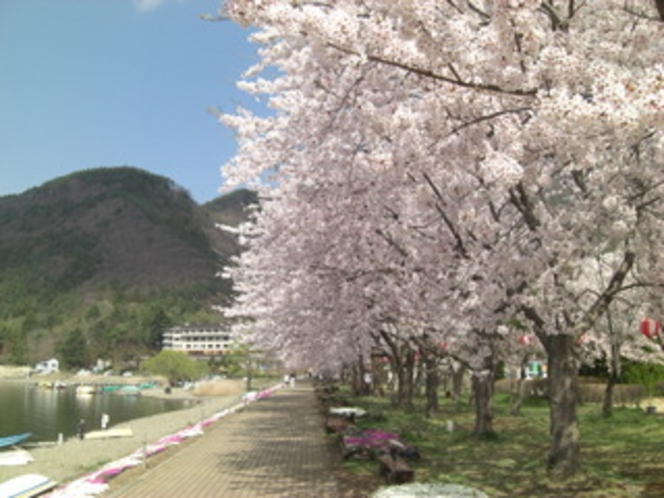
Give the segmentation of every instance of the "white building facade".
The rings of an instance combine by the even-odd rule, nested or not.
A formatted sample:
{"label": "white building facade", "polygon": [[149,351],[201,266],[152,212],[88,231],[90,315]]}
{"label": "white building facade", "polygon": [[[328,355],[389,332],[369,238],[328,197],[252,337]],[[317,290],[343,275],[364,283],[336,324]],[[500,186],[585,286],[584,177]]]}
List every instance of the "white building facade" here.
{"label": "white building facade", "polygon": [[194,325],[187,324],[180,326],[175,326],[167,329],[163,332],[162,341],[162,349],[184,352],[192,356],[201,357],[213,357],[225,355],[231,350],[234,341],[229,327],[221,325]]}
{"label": "white building facade", "polygon": [[59,371],[59,361],[54,358],[42,361],[36,364],[35,369],[36,373],[44,375],[49,375],[47,374],[55,373]]}

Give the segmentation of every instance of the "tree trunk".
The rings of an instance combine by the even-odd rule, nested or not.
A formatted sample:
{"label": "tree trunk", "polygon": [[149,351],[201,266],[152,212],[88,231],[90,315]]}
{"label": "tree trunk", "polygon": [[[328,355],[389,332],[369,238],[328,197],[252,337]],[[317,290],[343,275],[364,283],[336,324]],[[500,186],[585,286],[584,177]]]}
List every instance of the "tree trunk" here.
{"label": "tree trunk", "polygon": [[421,396],[423,392],[423,388],[426,389],[426,367],[424,361],[423,355],[418,359],[416,356],[414,363],[413,386],[413,395],[416,397]]}
{"label": "tree trunk", "polygon": [[611,356],[608,360],[609,374],[603,400],[602,411],[603,417],[608,418],[612,416],[613,401],[614,387],[617,383],[620,377],[621,372],[620,353],[620,345],[613,328],[612,316],[609,310],[607,310],[607,318],[611,341]]}
{"label": "tree trunk", "polygon": [[551,441],[548,461],[550,469],[554,475],[561,477],[568,477],[572,475],[579,469],[580,459],[580,435],[577,414],[578,393],[577,382],[577,365],[575,360],[574,347],[575,337],[563,334],[548,336],[545,341],[548,357],[549,391],[550,403],[550,433]]}
{"label": "tree trunk", "polygon": [[602,408],[602,416],[605,418],[610,418],[612,415],[613,399],[614,387],[617,382],[617,376],[612,372],[610,372],[609,375],[604,393]]}
{"label": "tree trunk", "polygon": [[525,396],[526,383],[526,379],[520,377],[514,381],[512,388],[512,397],[510,407],[510,415],[515,417],[520,416],[520,412]]}
{"label": "tree trunk", "polygon": [[372,358],[372,366],[373,382],[371,391],[371,395],[383,397],[385,396],[385,388],[388,382],[387,370],[384,361],[388,358],[384,356],[377,356]]}
{"label": "tree trunk", "polygon": [[452,381],[452,397],[455,407],[458,408],[459,401],[463,390],[463,380],[465,373],[465,366],[459,362],[455,362],[453,366]]}
{"label": "tree trunk", "polygon": [[406,410],[412,410],[413,408],[414,386],[414,374],[415,358],[414,351],[407,349],[403,355],[404,356],[399,375],[399,381],[397,397],[397,406]]}
{"label": "tree trunk", "polygon": [[475,408],[475,425],[473,433],[477,436],[484,437],[494,433],[492,422],[494,417],[493,405],[494,385],[495,372],[492,366],[481,372],[473,372],[472,376],[472,380]]}
{"label": "tree trunk", "polygon": [[426,370],[425,388],[426,400],[426,409],[425,409],[427,417],[433,417],[438,413],[439,407],[438,391],[440,384],[440,379],[436,357],[431,354],[426,354],[424,358],[424,363]]}
{"label": "tree trunk", "polygon": [[510,414],[512,416],[519,416],[525,395],[527,381],[525,373],[525,369],[528,359],[527,355],[520,364],[516,380],[512,385],[511,395]]}
{"label": "tree trunk", "polygon": [[354,396],[361,396],[363,393],[363,367],[361,362],[358,362],[352,366],[351,371],[351,381],[352,391]]}
{"label": "tree trunk", "polygon": [[378,331],[391,352],[390,360],[391,374],[391,378],[388,385],[391,396],[391,401],[394,406],[400,407],[402,400],[403,378],[404,362],[402,356],[402,352],[394,340],[383,330]]}

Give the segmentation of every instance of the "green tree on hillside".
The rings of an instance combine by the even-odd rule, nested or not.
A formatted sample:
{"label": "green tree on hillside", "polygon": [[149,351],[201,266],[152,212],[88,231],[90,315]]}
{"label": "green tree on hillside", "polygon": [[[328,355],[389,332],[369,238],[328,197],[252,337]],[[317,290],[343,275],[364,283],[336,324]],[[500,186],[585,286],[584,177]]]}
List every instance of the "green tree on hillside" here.
{"label": "green tree on hillside", "polygon": [[173,321],[164,310],[161,306],[155,306],[151,308],[146,327],[148,332],[147,343],[148,348],[153,351],[161,351],[163,343],[163,331],[173,325]]}
{"label": "green tree on hillside", "polygon": [[10,364],[17,365],[22,365],[27,363],[28,359],[28,350],[27,335],[22,331],[10,327],[0,331],[0,341],[3,345],[2,349],[7,352],[7,360]]}
{"label": "green tree on hillside", "polygon": [[87,349],[86,338],[80,329],[74,328],[68,332],[64,340],[59,343],[57,350],[61,360],[66,368],[82,368],[87,366]]}

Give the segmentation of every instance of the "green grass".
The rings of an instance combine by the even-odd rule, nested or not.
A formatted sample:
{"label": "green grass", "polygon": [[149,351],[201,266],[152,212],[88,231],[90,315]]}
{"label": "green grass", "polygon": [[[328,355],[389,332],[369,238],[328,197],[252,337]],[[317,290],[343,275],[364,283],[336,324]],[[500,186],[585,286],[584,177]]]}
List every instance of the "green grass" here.
{"label": "green grass", "polygon": [[[393,408],[386,398],[353,398],[344,393],[348,401],[367,410],[370,415],[358,421],[359,428],[376,428],[398,432],[404,439],[418,447],[422,458],[413,463],[417,482],[456,483],[480,489],[492,497],[611,497],[664,496],[664,417],[646,414],[639,409],[615,408],[612,418],[602,418],[600,405],[584,404],[579,409],[582,468],[573,479],[558,482],[547,475],[546,463],[549,441],[549,406],[544,400],[532,399],[526,401],[519,417],[509,416],[509,396],[497,393],[495,400],[494,436],[480,439],[472,435],[474,415],[467,401],[455,406],[443,404],[437,418],[425,418],[422,407],[410,414]],[[373,462],[353,462],[347,464],[350,470],[360,472],[375,468]],[[454,421],[454,432],[447,432],[446,421]]]}

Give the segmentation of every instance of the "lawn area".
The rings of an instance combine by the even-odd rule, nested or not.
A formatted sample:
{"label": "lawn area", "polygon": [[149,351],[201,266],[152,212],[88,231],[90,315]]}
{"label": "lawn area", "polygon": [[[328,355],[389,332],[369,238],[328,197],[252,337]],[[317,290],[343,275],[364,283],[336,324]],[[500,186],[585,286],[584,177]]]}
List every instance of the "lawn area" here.
{"label": "lawn area", "polygon": [[[525,402],[520,417],[509,416],[509,395],[502,393],[496,395],[494,427],[497,433],[491,438],[479,439],[471,434],[474,422],[472,409],[467,400],[455,408],[450,401],[444,400],[437,418],[426,418],[420,406],[412,414],[394,409],[386,398],[356,397],[341,393],[347,403],[364,408],[369,414],[356,422],[359,428],[375,428],[397,432],[406,440],[419,448],[422,459],[413,463],[417,482],[456,483],[480,489],[492,497],[607,497],[664,496],[664,415],[648,414],[637,408],[615,407],[613,417],[606,419],[601,416],[601,406],[589,403],[582,405],[579,412],[582,447],[582,470],[575,478],[562,482],[550,480],[545,469],[548,446],[549,414],[547,400],[531,398]],[[348,469],[358,473],[375,472],[375,463],[352,461],[345,464]],[[454,422],[454,431],[448,431],[448,421]]]}

